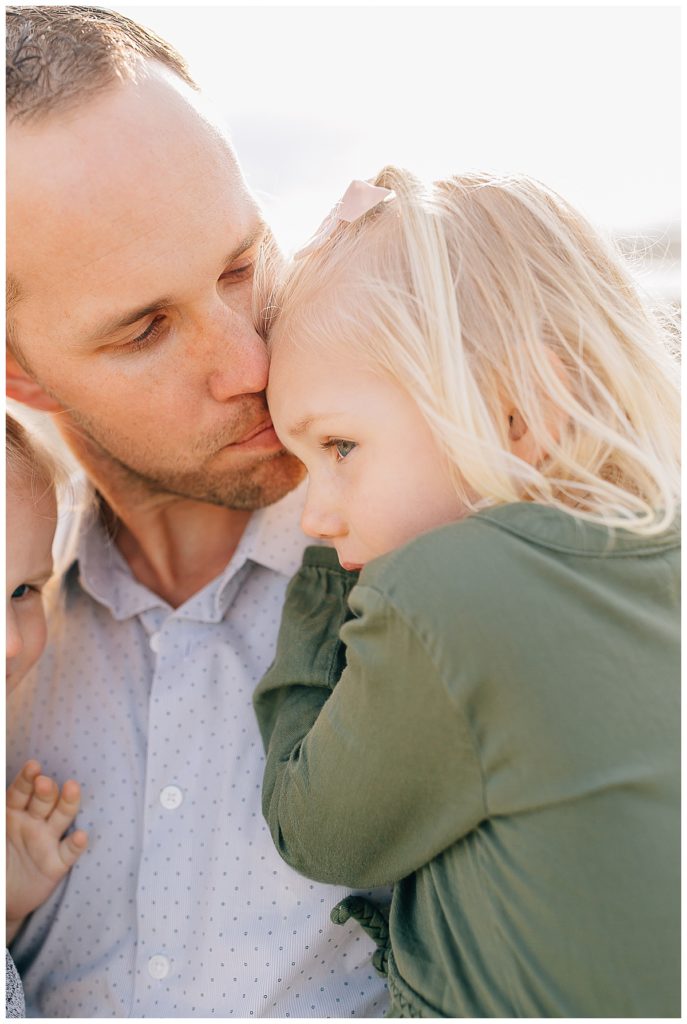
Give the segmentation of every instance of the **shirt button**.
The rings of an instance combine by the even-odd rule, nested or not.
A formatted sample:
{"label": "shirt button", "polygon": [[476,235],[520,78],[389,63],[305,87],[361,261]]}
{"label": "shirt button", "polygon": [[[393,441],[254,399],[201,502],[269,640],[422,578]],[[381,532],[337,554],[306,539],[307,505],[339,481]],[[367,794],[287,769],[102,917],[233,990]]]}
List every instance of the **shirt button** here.
{"label": "shirt button", "polygon": [[149,645],[153,652],[158,653],[160,644],[160,636],[159,631],[151,635],[149,639]]}
{"label": "shirt button", "polygon": [[151,977],[159,980],[164,978],[168,975],[170,968],[170,964],[167,957],[159,954],[151,956],[148,962],[148,971]]}
{"label": "shirt button", "polygon": [[170,785],[163,788],[160,793],[160,802],[165,809],[173,810],[179,807],[183,800],[183,793],[181,789],[174,785]]}

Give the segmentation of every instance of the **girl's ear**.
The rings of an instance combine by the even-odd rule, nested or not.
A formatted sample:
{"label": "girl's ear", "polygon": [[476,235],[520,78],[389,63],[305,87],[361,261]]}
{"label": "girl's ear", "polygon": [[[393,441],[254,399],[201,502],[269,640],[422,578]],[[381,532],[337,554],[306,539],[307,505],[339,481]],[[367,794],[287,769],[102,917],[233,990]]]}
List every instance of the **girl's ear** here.
{"label": "girl's ear", "polygon": [[7,350],[6,357],[6,390],[7,396],[34,409],[51,413],[63,411],[63,407],[53,398],[46,393],[42,388],[20,365],[12,354]]}
{"label": "girl's ear", "polygon": [[523,417],[517,408],[511,407],[506,410],[508,421],[508,433],[511,453],[533,466],[542,461],[546,453],[534,440]]}
{"label": "girl's ear", "polygon": [[509,439],[513,442],[519,442],[527,432],[527,426],[518,410],[513,409],[508,417],[509,423]]}
{"label": "girl's ear", "polygon": [[[512,403],[512,399],[506,399],[504,411],[508,421],[508,436],[512,453],[533,466],[540,464],[548,455],[546,442],[536,443],[525,419],[518,408]],[[556,404],[553,398],[542,395],[542,412],[546,431],[553,444],[559,443],[569,423],[567,415]],[[566,385],[566,375],[560,357],[550,349],[546,349],[546,355],[553,370],[563,384]]]}

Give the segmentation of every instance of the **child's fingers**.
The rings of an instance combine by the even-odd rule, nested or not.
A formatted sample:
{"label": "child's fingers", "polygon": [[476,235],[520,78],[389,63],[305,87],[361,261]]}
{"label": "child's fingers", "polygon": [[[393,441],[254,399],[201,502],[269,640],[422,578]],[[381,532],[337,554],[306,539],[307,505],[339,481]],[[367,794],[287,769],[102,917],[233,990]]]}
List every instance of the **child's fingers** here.
{"label": "child's fingers", "polygon": [[25,810],[34,791],[34,781],[40,773],[40,764],[34,760],[29,760],[24,766],[8,788],[6,796],[7,806],[14,810]]}
{"label": "child's fingers", "polygon": [[86,832],[82,830],[76,830],[61,841],[58,848],[60,856],[65,868],[71,868],[77,860],[86,849],[88,844],[88,837]]}
{"label": "child's fingers", "polygon": [[68,780],[63,786],[57,803],[48,820],[49,827],[57,838],[61,837],[72,823],[79,809],[80,803],[80,786],[75,780]]}
{"label": "child's fingers", "polygon": [[32,817],[45,819],[53,810],[58,799],[59,791],[55,781],[45,775],[38,775],[34,781],[33,794],[30,799],[27,810]]}

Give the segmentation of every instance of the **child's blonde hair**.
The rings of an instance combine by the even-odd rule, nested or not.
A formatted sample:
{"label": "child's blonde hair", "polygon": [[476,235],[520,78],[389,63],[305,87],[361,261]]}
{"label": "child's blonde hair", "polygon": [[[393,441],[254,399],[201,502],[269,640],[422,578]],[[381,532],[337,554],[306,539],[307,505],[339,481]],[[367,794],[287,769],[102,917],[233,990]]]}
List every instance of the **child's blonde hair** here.
{"label": "child's blonde hair", "polygon": [[[679,371],[669,332],[645,305],[621,259],[574,209],[545,186],[525,176],[496,177],[482,172],[458,176],[425,187],[407,171],[388,166],[373,181],[397,194],[350,225],[342,224],[322,247],[292,264],[269,294],[270,260],[267,254],[258,277],[257,302],[271,345],[285,338],[323,348],[334,346],[390,377],[412,396],[451,462],[458,496],[470,512],[491,504],[528,500],[566,510],[586,520],[650,535],[664,530],[675,518],[679,492]],[[510,453],[506,402],[519,412],[536,447],[547,454],[534,466]]]}
{"label": "child's blonde hair", "polygon": [[27,487],[33,499],[37,501],[51,491],[56,495],[58,490],[65,482],[65,472],[62,466],[47,448],[35,439],[20,422],[7,413],[6,418],[6,464],[8,483],[13,476],[16,483]]}

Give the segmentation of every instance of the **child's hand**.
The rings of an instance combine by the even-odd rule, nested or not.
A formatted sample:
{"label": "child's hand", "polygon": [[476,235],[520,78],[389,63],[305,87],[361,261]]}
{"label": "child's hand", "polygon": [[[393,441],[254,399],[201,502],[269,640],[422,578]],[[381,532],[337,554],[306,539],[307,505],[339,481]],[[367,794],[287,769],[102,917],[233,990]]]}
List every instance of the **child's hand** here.
{"label": "child's hand", "polygon": [[87,847],[87,834],[79,829],[63,839],[64,833],[74,820],[80,805],[80,787],[76,781],[66,781],[61,792],[53,780],[40,774],[40,765],[35,761],[28,761],[7,790],[7,894],[6,905],[7,943],[11,941],[25,917],[46,900],[59,882]]}

